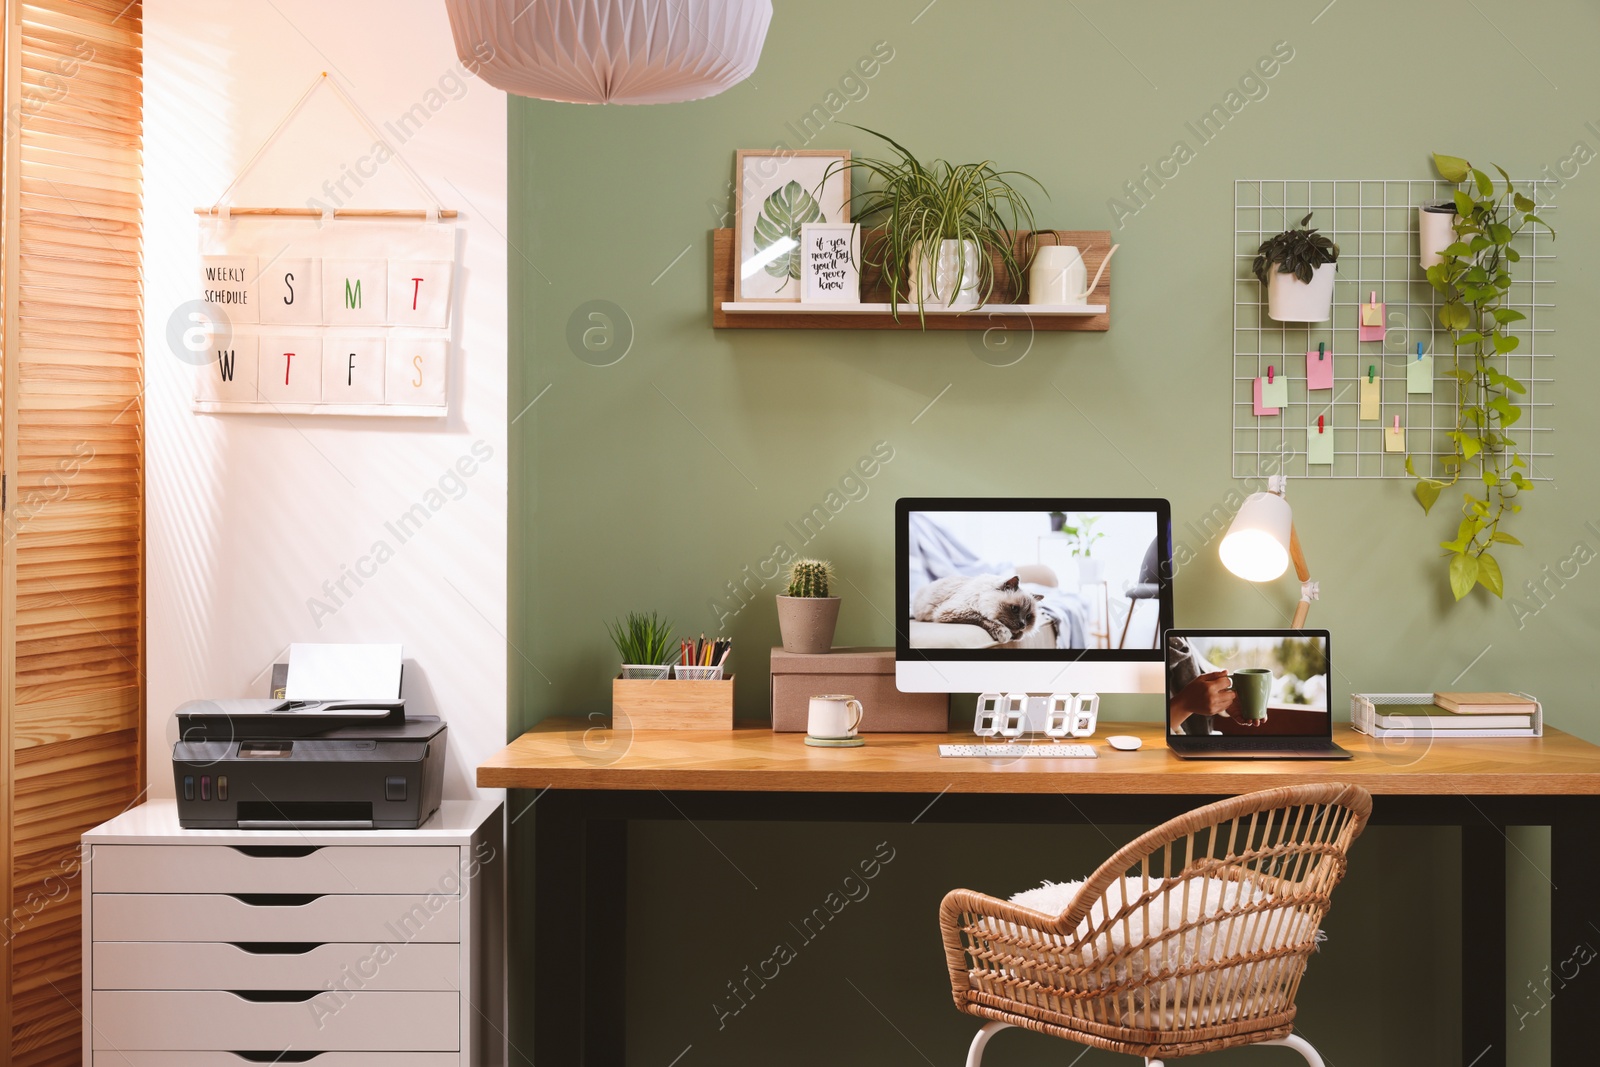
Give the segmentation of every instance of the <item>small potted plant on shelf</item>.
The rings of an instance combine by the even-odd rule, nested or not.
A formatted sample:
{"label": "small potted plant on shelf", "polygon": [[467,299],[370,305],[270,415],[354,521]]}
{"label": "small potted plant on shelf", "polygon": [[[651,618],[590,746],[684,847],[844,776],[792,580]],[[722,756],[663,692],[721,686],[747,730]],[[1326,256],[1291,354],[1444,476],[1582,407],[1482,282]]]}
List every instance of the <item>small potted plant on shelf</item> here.
{"label": "small potted plant on shelf", "polygon": [[882,134],[856,126],[890,145],[896,158],[855,157],[832,165],[842,169],[863,171],[869,183],[865,191],[852,200],[856,221],[879,228],[864,232],[862,263],[879,271],[896,304],[903,299],[915,303],[923,326],[927,306],[948,310],[976,308],[986,302],[995,288],[997,259],[1018,301],[1023,290],[1028,257],[1019,251],[1016,234],[1033,231],[1033,210],[1012,181],[1021,178],[1045,191],[1035,179],[1023,172],[996,170],[989,161],[955,165],[943,160],[920,161],[896,141]]}
{"label": "small potted plant on shelf", "polygon": [[1308,212],[1297,228],[1287,230],[1261,243],[1253,265],[1253,273],[1267,289],[1269,318],[1283,322],[1323,322],[1331,317],[1334,275],[1340,250],[1333,241],[1309,226],[1313,213]]}
{"label": "small potted plant on shelf", "polygon": [[672,623],[651,612],[647,614],[630,612],[625,621],[614,621],[607,624],[608,631],[621,659],[621,676],[625,679],[666,679],[671,668],[672,661],[678,650],[673,645]]}
{"label": "small potted plant on shelf", "polygon": [[839,611],[840,598],[830,595],[830,584],[833,574],[830,562],[802,558],[789,566],[787,593],[776,597],[783,649],[789,653],[819,654],[830,652]]}
{"label": "small potted plant on shelf", "polygon": [[1051,533],[1061,533],[1065,524],[1066,516],[1064,512],[1057,511],[1053,511],[1048,513],[1050,528]]}

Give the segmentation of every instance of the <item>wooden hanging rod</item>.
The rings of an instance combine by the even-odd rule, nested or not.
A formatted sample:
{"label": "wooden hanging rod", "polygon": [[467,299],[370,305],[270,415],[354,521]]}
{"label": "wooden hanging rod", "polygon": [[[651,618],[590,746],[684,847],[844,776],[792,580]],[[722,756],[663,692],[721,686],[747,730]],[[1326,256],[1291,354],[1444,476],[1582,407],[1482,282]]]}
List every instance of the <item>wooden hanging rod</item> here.
{"label": "wooden hanging rod", "polygon": [[[425,219],[429,217],[429,211],[418,209],[336,209],[331,213],[333,218],[410,219]],[[229,208],[230,216],[263,216],[320,218],[323,213],[317,209],[284,207],[279,208],[257,207]],[[203,216],[218,216],[221,212],[209,207],[196,207],[195,214]],[[458,211],[453,209],[442,209],[437,213],[440,218],[458,218]]]}

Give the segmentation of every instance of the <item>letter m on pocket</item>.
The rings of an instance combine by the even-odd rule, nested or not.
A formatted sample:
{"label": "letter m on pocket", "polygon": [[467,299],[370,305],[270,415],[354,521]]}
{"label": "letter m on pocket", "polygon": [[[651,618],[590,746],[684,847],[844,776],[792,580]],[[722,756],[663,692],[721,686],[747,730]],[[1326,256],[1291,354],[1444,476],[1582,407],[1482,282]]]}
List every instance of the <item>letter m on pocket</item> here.
{"label": "letter m on pocket", "polygon": [[352,279],[346,278],[344,290],[345,298],[345,308],[350,309],[357,309],[361,307],[361,281],[358,277],[352,284]]}

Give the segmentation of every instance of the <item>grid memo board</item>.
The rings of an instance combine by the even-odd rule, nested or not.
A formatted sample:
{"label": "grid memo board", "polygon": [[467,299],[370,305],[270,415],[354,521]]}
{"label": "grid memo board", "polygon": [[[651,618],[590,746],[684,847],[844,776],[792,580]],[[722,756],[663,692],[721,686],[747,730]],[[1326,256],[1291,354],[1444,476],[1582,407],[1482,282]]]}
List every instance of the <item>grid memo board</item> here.
{"label": "grid memo board", "polygon": [[[1455,366],[1451,333],[1437,325],[1438,296],[1420,268],[1416,213],[1425,202],[1450,197],[1456,186],[1432,180],[1250,180],[1234,182],[1235,264],[1232,378],[1232,446],[1234,478],[1254,478],[1279,473],[1299,478],[1408,478],[1404,453],[1385,453],[1383,431],[1398,414],[1418,473],[1449,477],[1439,461],[1454,454],[1456,380],[1447,373]],[[1528,227],[1514,246],[1521,255],[1505,305],[1527,316],[1508,330],[1520,338],[1520,347],[1496,365],[1527,385],[1527,394],[1515,398],[1524,415],[1510,430],[1534,480],[1549,480],[1543,465],[1552,455],[1550,412],[1553,402],[1551,238]],[[1315,212],[1311,224],[1340,246],[1331,320],[1321,323],[1280,323],[1267,316],[1266,293],[1250,269],[1262,241],[1297,224],[1308,211]],[[1267,376],[1269,366],[1289,379],[1289,404],[1273,417],[1253,413],[1253,379]],[[1383,341],[1358,342],[1358,308],[1374,290],[1386,305],[1387,333]],[[1334,389],[1307,391],[1305,354],[1322,342],[1334,360]],[[1320,414],[1335,437],[1333,465],[1306,464],[1307,435]],[[1433,394],[1408,394],[1406,364],[1415,357],[1418,341],[1433,358]],[[1381,382],[1381,419],[1358,421],[1359,381],[1371,366]],[[1517,181],[1516,186],[1538,204],[1538,214],[1554,223],[1550,181]]]}

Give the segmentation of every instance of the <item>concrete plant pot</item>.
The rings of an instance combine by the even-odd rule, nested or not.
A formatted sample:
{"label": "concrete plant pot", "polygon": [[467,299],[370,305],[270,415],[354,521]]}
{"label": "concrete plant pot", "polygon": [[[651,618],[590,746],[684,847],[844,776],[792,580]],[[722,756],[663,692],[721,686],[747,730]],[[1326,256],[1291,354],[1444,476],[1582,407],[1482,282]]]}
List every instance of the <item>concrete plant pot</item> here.
{"label": "concrete plant pot", "polygon": [[821,654],[831,651],[840,605],[840,597],[792,597],[780,595],[776,597],[783,651],[804,654]]}

